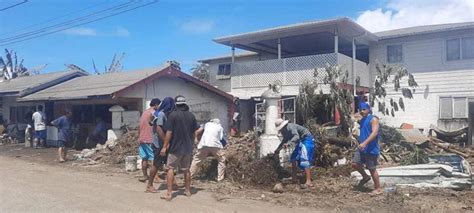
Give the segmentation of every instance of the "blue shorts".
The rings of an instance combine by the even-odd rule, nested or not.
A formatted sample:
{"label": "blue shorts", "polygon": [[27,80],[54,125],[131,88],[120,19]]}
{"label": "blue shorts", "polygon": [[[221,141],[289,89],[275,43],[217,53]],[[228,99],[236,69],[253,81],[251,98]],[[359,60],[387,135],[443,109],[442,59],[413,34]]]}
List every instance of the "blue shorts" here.
{"label": "blue shorts", "polygon": [[310,168],[313,166],[314,160],[314,156],[315,144],[314,140],[312,136],[307,136],[298,143],[293,151],[291,155],[290,161],[293,162],[297,162],[298,166],[302,169]]}
{"label": "blue shorts", "polygon": [[46,140],[46,130],[37,130],[39,131],[35,131],[35,133],[34,138],[40,140]]}
{"label": "blue shorts", "polygon": [[356,150],[353,156],[352,162],[361,165],[365,165],[367,169],[372,170],[376,169],[378,164],[378,155],[374,155],[370,154],[362,153],[358,150]]}
{"label": "blue shorts", "polygon": [[62,140],[58,140],[57,143],[57,147],[60,148],[64,148],[66,143],[66,142]]}
{"label": "blue shorts", "polygon": [[139,155],[142,160],[147,160],[151,161],[154,160],[154,153],[152,148],[152,144],[147,144],[143,143],[139,145]]}

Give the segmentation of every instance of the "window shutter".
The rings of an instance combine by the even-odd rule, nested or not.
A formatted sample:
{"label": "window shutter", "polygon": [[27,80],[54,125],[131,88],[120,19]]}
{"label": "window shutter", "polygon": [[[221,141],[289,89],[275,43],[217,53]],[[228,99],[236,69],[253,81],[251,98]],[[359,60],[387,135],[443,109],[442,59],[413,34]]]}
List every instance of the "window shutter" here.
{"label": "window shutter", "polygon": [[467,118],[467,105],[466,98],[462,97],[463,98],[453,98],[453,118]]}
{"label": "window shutter", "polygon": [[452,112],[453,112],[452,107],[453,107],[452,102],[452,98],[450,97],[443,97],[445,98],[440,98],[439,117],[441,119],[450,119],[453,117]]}

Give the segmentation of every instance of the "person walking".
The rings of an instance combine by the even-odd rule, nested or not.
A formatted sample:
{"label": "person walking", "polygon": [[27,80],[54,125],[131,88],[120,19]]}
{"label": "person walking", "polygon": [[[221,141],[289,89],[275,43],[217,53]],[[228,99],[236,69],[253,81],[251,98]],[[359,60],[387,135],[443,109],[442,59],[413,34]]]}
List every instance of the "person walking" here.
{"label": "person walking", "polygon": [[149,105],[150,107],[143,112],[140,120],[138,132],[139,138],[139,145],[138,149],[139,155],[142,160],[142,170],[143,176],[139,178],[139,182],[144,182],[149,179],[148,172],[148,163],[154,159],[154,154],[152,149],[153,135],[153,129],[149,124],[153,119],[153,114],[160,104],[162,100],[155,98],[151,100]]}
{"label": "person walking", "polygon": [[33,148],[47,147],[46,146],[46,117],[43,111],[43,106],[39,104],[38,109],[35,113],[32,114],[33,125],[34,129],[34,133]]}
{"label": "person walking", "polygon": [[197,147],[197,151],[194,156],[192,161],[190,171],[191,177],[194,177],[197,169],[197,165],[203,160],[207,157],[211,156],[217,158],[218,162],[218,174],[217,181],[221,181],[224,179],[225,169],[225,161],[226,161],[224,148],[222,142],[224,139],[223,127],[222,127],[219,119],[215,118],[206,123],[203,128],[198,129],[198,135],[203,131],[201,138]]}
{"label": "person walking", "polygon": [[174,175],[174,169],[179,168],[183,171],[185,179],[185,196],[191,196],[191,188],[190,184],[191,180],[191,176],[189,170],[191,162],[196,131],[200,128],[194,115],[190,112],[184,96],[178,96],[175,98],[176,110],[170,113],[168,120],[165,126],[166,133],[163,147],[160,152],[162,156],[165,156],[168,151],[167,164],[167,192],[160,197],[170,202],[172,198],[172,194]]}
{"label": "person walking", "polygon": [[72,126],[72,122],[71,118],[72,116],[72,112],[68,109],[66,109],[64,115],[53,121],[50,123],[59,129],[58,136],[58,152],[59,162],[62,163],[66,161],[67,150],[66,149],[66,144],[69,144],[73,139]]}
{"label": "person walking", "polygon": [[312,181],[311,170],[310,170],[313,165],[314,161],[314,157],[315,143],[314,138],[309,130],[306,128],[297,124],[289,123],[289,121],[281,119],[277,119],[275,122],[275,126],[278,131],[283,135],[283,140],[273,154],[278,157],[281,149],[289,143],[295,143],[296,145],[291,155],[290,160],[292,164],[292,178],[293,182],[297,182],[297,168],[304,170],[305,174],[306,180],[305,184],[301,185],[302,188],[311,187],[313,186]]}
{"label": "person walking", "polygon": [[151,125],[153,128],[153,142],[152,147],[154,154],[153,167],[150,169],[150,173],[146,190],[146,192],[154,193],[159,192],[154,188],[153,184],[159,168],[166,164],[167,155],[161,157],[161,150],[163,146],[165,138],[165,133],[166,131],[164,127],[167,121],[169,114],[175,110],[175,103],[173,97],[164,98],[159,107],[154,114],[154,119],[152,120]]}
{"label": "person walking", "polygon": [[[377,195],[383,193],[380,183],[378,172],[377,173],[378,158],[380,154],[379,141],[380,136],[379,131],[380,128],[379,123],[379,119],[371,113],[371,108],[369,104],[365,102],[359,103],[359,112],[363,118],[359,121],[360,127],[359,144],[354,154],[352,161],[352,167],[361,174],[363,178],[358,185],[360,188],[372,179],[374,183],[374,189],[370,194]],[[370,176],[366,173],[364,169],[364,165],[370,171]]]}

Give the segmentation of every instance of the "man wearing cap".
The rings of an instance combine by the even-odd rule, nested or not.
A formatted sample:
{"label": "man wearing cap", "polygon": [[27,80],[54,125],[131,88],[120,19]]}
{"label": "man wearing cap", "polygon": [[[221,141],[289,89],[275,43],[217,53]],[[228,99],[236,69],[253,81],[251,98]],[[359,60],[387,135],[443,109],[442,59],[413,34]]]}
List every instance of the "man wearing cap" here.
{"label": "man wearing cap", "polygon": [[139,138],[139,155],[142,160],[142,168],[143,176],[139,178],[139,181],[144,182],[149,179],[148,172],[148,162],[154,160],[154,154],[152,149],[153,135],[153,127],[149,125],[149,122],[153,120],[153,114],[155,110],[160,106],[161,100],[157,98],[151,100],[149,105],[150,107],[143,112],[140,120],[138,132]]}
{"label": "man wearing cap", "polygon": [[200,140],[197,147],[198,149],[197,153],[194,156],[191,165],[190,173],[192,178],[195,174],[198,164],[207,157],[211,156],[217,158],[218,162],[218,174],[217,181],[221,181],[224,179],[225,167],[225,162],[226,160],[222,142],[224,139],[223,127],[221,125],[219,119],[215,118],[206,123],[203,128],[199,128],[198,133],[199,134],[203,132]]}
{"label": "man wearing cap", "polygon": [[278,156],[281,149],[289,143],[292,142],[296,144],[295,148],[291,155],[290,161],[292,162],[292,179],[295,183],[297,180],[297,167],[305,171],[306,181],[302,187],[313,187],[311,173],[310,169],[313,165],[315,144],[314,139],[310,131],[304,127],[296,124],[290,123],[286,120],[281,119],[277,119],[275,123],[276,129],[280,131],[283,136],[283,140],[275,151],[274,155]]}
{"label": "man wearing cap", "polygon": [[200,129],[195,117],[189,110],[185,97],[181,96],[175,97],[176,111],[171,112],[165,125],[166,132],[163,147],[160,153],[164,157],[168,151],[167,166],[167,192],[161,196],[161,198],[170,201],[172,197],[172,193],[174,176],[174,169],[179,168],[183,171],[185,179],[185,196],[191,196],[191,186],[190,188],[191,177],[189,169],[191,162],[196,131],[196,130]]}
{"label": "man wearing cap", "polygon": [[[359,122],[360,126],[359,145],[357,149],[354,154],[352,161],[352,167],[356,170],[361,174],[363,178],[358,185],[360,187],[367,183],[372,178],[374,182],[374,190],[371,194],[378,194],[382,193],[379,177],[378,173],[376,169],[378,163],[377,160],[380,154],[378,141],[380,136],[379,131],[379,119],[371,114],[370,104],[362,101],[359,105],[359,112],[363,118]],[[370,172],[370,176],[366,173],[364,169],[364,164]]]}

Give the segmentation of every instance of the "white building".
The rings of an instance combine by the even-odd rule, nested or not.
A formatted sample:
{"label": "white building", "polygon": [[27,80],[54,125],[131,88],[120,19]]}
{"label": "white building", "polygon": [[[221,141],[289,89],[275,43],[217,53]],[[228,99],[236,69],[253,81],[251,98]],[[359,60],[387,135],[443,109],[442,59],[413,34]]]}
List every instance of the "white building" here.
{"label": "white building", "polygon": [[[242,100],[243,109],[252,109],[259,97],[270,83],[281,81],[283,95],[287,97],[297,96],[299,85],[305,80],[313,78],[313,70],[323,69],[327,64],[344,66],[349,72],[349,83],[355,86],[355,76],[360,77],[360,87],[356,90],[365,91],[373,85],[376,62],[391,64],[403,64],[414,75],[419,86],[414,94],[414,99],[405,101],[407,112],[398,112],[396,117],[382,116],[382,121],[390,125],[398,126],[402,123],[410,123],[421,129],[427,129],[432,124],[450,130],[469,125],[471,136],[474,124],[474,22],[425,26],[416,27],[373,33],[368,31],[348,18],[337,19],[303,23],[273,28],[214,39],[217,43],[229,46],[231,54],[227,56],[217,57],[199,60],[210,65],[210,83]],[[243,130],[252,127],[251,117],[255,111],[244,112]],[[397,97],[402,96],[388,87],[389,97]],[[245,51],[240,54],[235,53],[236,47]]]}

